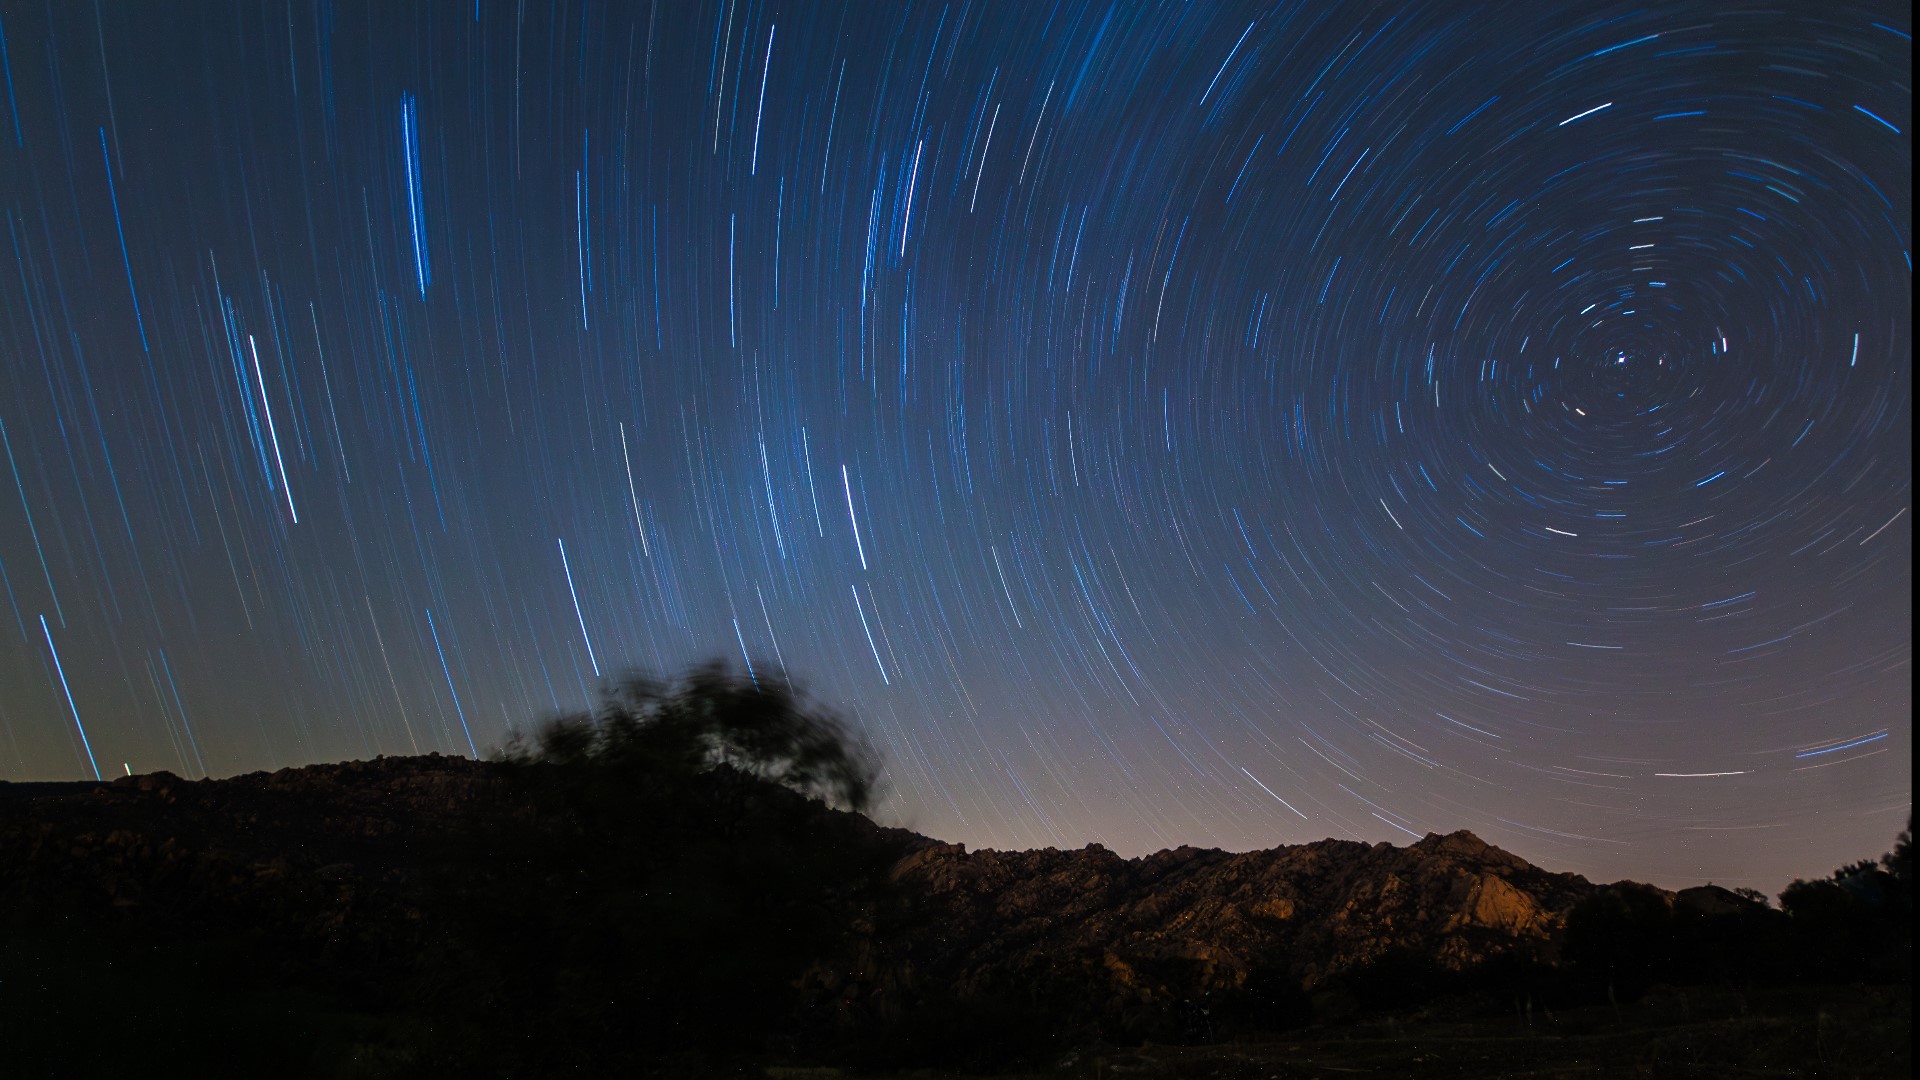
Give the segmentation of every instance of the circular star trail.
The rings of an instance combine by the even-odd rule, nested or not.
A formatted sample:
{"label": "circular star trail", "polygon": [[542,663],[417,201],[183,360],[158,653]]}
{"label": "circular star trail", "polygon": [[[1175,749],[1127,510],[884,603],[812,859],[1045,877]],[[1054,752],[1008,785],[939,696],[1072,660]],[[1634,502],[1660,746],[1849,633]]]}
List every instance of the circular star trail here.
{"label": "circular star trail", "polygon": [[382,753],[476,753],[623,672],[727,656],[762,679],[789,674],[859,719],[887,756],[888,819],[976,846],[1259,847],[1333,836],[1394,841],[1467,827],[1540,863],[1605,877],[1778,886],[1884,848],[1911,804],[1911,16],[1901,4],[1496,5],[598,3],[342,4],[0,5],[7,113],[0,120],[0,416],[8,474],[0,478],[0,772],[18,780],[168,769],[191,777]]}

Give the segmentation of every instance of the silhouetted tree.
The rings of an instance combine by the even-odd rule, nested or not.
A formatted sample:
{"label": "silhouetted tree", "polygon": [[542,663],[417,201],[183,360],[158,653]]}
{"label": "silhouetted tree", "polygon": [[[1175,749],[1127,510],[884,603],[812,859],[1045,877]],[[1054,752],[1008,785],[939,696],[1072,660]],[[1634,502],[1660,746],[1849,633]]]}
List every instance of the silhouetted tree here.
{"label": "silhouetted tree", "polygon": [[595,710],[553,718],[540,727],[532,741],[517,731],[493,757],[512,764],[592,767],[644,780],[678,782],[725,766],[755,778],[772,781],[855,812],[870,809],[879,775],[878,756],[853,727],[833,712],[809,700],[787,679],[740,677],[725,662],[715,661],[694,667],[675,683],[636,673],[610,684]]}
{"label": "silhouetted tree", "polygon": [[854,811],[871,808],[880,776],[878,755],[850,724],[785,681],[738,674],[722,663],[707,663],[671,680],[634,675],[610,683],[592,710],[547,720],[530,737],[518,732],[491,755],[527,811],[522,833],[490,832],[482,839],[500,877],[484,894],[451,881],[465,925],[453,932],[500,946],[480,959],[471,981],[503,986],[510,1000],[489,1007],[533,1014],[540,1052],[593,1053],[580,1067],[601,1070],[695,1054],[685,1069],[699,1075],[719,1058],[762,1051],[793,1026],[801,972],[836,949],[849,922],[848,898],[878,885],[897,853],[871,824],[838,817],[802,795]]}
{"label": "silhouetted tree", "polygon": [[1912,934],[1911,819],[1890,852],[1875,860],[1860,860],[1837,869],[1830,877],[1811,881],[1796,879],[1780,894],[1781,908],[1789,916],[1797,967],[1805,977],[1828,979],[1910,979]]}
{"label": "silhouetted tree", "polygon": [[1912,867],[1911,844],[1912,821],[1911,816],[1908,825],[1897,837],[1893,849],[1881,858],[1882,866],[1893,878],[1907,888],[1911,889],[1911,873]]}

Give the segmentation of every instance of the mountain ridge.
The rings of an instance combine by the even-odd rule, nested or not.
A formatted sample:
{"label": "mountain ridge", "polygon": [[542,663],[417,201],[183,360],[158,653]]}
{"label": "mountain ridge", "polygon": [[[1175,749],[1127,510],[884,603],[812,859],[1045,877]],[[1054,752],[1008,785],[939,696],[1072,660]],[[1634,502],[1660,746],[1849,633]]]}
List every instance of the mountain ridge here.
{"label": "mountain ridge", "polygon": [[1558,964],[1573,907],[1611,889],[1669,909],[1748,903],[1720,889],[1666,890],[1545,870],[1462,829],[1401,845],[1329,839],[1246,852],[1184,846],[1126,859],[1096,843],[1078,849],[974,850],[882,824],[722,766],[671,792],[621,777],[594,782],[570,768],[426,755],[306,766],[197,782],[158,772],[76,787],[0,784],[0,910],[19,925],[116,943],[121,953],[214,940],[240,950],[252,987],[311,986],[370,1015],[421,1014],[470,1038],[503,1016],[553,1026],[557,1046],[589,1044],[640,1014],[652,1018],[636,1044],[711,1046],[727,1029],[698,1003],[737,1000],[728,979],[747,979],[762,995],[733,1018],[799,1058],[878,1062],[1015,1060],[1079,1045],[1214,1041],[1224,1034],[1282,1030],[1426,997],[1484,970],[1537,971]]}
{"label": "mountain ridge", "polygon": [[[1547,960],[1572,903],[1600,888],[1580,875],[1545,870],[1462,829],[1403,845],[1327,839],[1242,852],[1183,845],[1128,859],[1094,842],[1078,849],[975,849],[891,827],[781,791],[775,795],[875,842],[900,847],[886,877],[938,912],[913,939],[914,948],[969,967],[1007,968],[1006,941],[1071,951],[1182,947],[1221,972],[1245,972],[1248,953],[1279,947],[1325,955],[1295,965],[1307,987],[1396,947],[1438,946],[1432,954],[1449,968],[1517,949]],[[121,910],[166,897],[185,872],[223,878],[233,887],[246,870],[260,883],[309,875],[334,883],[397,874],[394,885],[433,856],[406,854],[428,834],[453,832],[525,809],[502,801],[498,765],[454,756],[422,755],[311,765],[192,782],[163,771],[87,784],[0,784],[0,840],[26,859],[0,874],[0,889],[56,867],[47,844],[63,826],[71,831],[66,856],[98,860],[87,877]],[[1119,974],[1127,960],[1106,965]]]}

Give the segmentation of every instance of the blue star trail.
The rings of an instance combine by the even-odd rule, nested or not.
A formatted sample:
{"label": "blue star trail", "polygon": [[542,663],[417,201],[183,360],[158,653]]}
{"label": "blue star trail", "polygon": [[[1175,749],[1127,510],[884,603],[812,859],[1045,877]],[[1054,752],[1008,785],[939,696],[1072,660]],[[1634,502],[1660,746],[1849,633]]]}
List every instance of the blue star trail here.
{"label": "blue star trail", "polygon": [[1715,4],[762,3],[0,4],[9,139],[0,139],[0,421],[9,471],[0,500],[0,777],[93,776],[96,759],[194,777],[415,750],[470,754],[592,696],[603,677],[723,656],[762,679],[787,673],[857,719],[887,758],[885,819],[976,846],[1261,847],[1333,836],[1390,841],[1467,827],[1540,863],[1596,876],[1766,887],[1877,852],[1911,806],[1911,17],[1906,5],[1805,3],[1737,11]]}

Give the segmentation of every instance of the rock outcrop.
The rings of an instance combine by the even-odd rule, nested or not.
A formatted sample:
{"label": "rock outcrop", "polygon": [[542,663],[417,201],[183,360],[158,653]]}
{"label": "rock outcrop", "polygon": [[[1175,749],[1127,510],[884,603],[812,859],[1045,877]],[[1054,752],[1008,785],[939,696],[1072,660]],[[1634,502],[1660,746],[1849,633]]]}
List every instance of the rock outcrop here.
{"label": "rock outcrop", "polygon": [[816,970],[815,983],[850,1007],[911,999],[937,986],[942,996],[996,995],[1014,988],[1050,987],[1111,1012],[1192,1001],[1279,976],[1308,991],[1395,954],[1417,956],[1446,970],[1463,971],[1502,955],[1551,962],[1567,914],[1594,886],[1579,876],[1546,872],[1463,831],[1401,847],[1332,840],[1244,853],[1182,847],[1129,861],[1096,844],[1077,851],[967,851],[963,845],[928,843],[906,855],[892,869],[901,915],[855,947],[859,959],[838,971]]}

